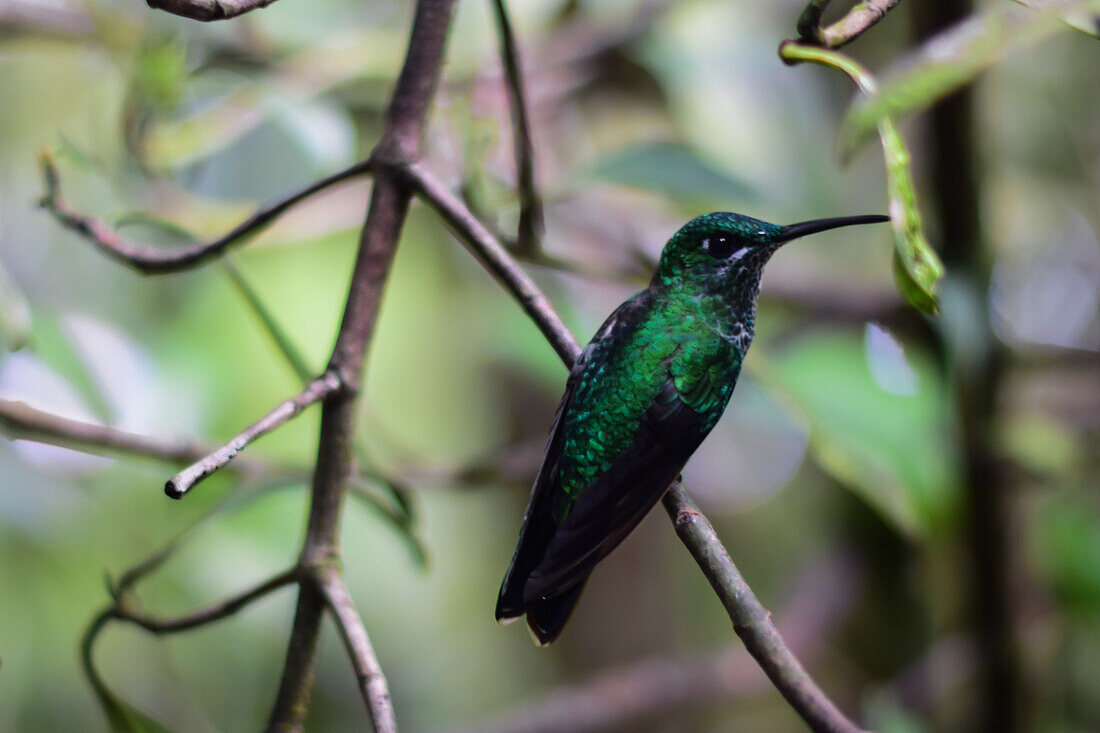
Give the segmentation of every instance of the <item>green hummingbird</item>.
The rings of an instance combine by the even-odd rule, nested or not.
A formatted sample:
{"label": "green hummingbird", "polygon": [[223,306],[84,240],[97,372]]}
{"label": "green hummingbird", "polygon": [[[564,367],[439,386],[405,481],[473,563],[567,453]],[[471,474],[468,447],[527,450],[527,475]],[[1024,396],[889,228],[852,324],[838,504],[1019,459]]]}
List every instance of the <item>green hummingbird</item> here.
{"label": "green hummingbird", "polygon": [[628,535],[661,497],[722,414],[730,398],[754,332],[755,311],[763,267],[783,242],[836,227],[889,221],[887,216],[871,215],[834,218],[778,225],[730,212],[715,212],[692,219],[668,240],[649,286],[624,302],[606,320],[583,351],[571,371],[521,527],[518,543],[498,596],[496,619],[505,624],[525,615],[539,646],[555,640],[566,623],[593,568]]}

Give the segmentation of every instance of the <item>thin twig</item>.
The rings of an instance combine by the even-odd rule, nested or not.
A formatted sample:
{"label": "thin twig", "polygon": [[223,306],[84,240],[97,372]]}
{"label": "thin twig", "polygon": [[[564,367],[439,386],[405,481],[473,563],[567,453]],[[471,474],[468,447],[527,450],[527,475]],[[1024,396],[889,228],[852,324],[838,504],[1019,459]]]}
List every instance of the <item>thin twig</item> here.
{"label": "thin twig", "polygon": [[298,415],[307,407],[328,397],[340,390],[341,381],[334,372],[329,371],[312,381],[296,396],[280,403],[264,416],[246,428],[221,447],[200,459],[175,475],[165,484],[165,492],[170,498],[179,499],[205,478],[225,466],[242,450],[257,439],[273,431]]}
{"label": "thin twig", "polygon": [[512,119],[513,138],[517,173],[517,185],[520,208],[516,244],[519,251],[530,252],[538,250],[544,224],[542,202],[535,185],[534,166],[534,149],[532,138],[528,99],[525,88],[520,55],[504,0],[492,0],[498,27],[501,60]]}
{"label": "thin twig", "polygon": [[[747,586],[709,522],[678,483],[674,483],[664,498],[664,503],[684,543],[734,620],[735,628],[750,652],[785,698],[814,730],[853,733],[861,730],[843,715],[820,689],[786,646],[766,611]],[[412,166],[407,170],[419,195],[441,215],[460,239],[520,303],[546,336],[567,366],[571,368],[580,348],[547,299],[522,271],[499,242],[493,238],[462,203],[420,166]]]}
{"label": "thin twig", "polygon": [[847,14],[823,30],[820,26],[821,16],[830,0],[811,0],[796,23],[799,36],[801,42],[836,49],[853,41],[881,20],[900,0],[865,0],[852,7]]}
{"label": "thin twig", "polygon": [[174,463],[185,464],[198,459],[208,451],[207,447],[199,444],[157,439],[104,426],[66,418],[31,407],[20,401],[0,399],[0,431],[13,440],[20,439],[97,453],[120,454],[153,458]]}
{"label": "thin twig", "polygon": [[247,606],[280,588],[300,581],[302,572],[300,567],[294,566],[245,591],[222,602],[186,615],[159,618],[144,614],[131,607],[124,592],[116,594],[114,604],[106,607],[96,615],[83,634],[81,644],[81,663],[88,680],[111,724],[112,729],[135,730],[148,728],[139,721],[131,720],[132,712],[121,706],[102,678],[94,663],[93,652],[95,642],[112,621],[126,622],[136,625],[155,635],[163,635],[186,631],[219,621],[235,614]]}
{"label": "thin twig", "polygon": [[233,18],[270,5],[276,0],[146,0],[149,7],[162,10],[174,15],[205,22],[217,21]]}
{"label": "thin twig", "polygon": [[407,172],[418,196],[439,213],[458,239],[496,278],[519,302],[543,333],[560,358],[568,364],[572,363],[580,353],[580,348],[568,328],[557,314],[545,296],[500,243],[465,205],[422,165],[408,166]]}
{"label": "thin twig", "polygon": [[722,544],[709,520],[704,516],[679,482],[675,482],[663,498],[663,505],[674,524],[678,535],[704,573],[729,615],[737,634],[779,691],[813,730],[835,733],[859,733],[861,729],[845,717],[813,680],[784,642],[766,610],[747,584]]}
{"label": "thin twig", "polygon": [[[198,460],[212,451],[214,447],[204,444],[155,438],[63,417],[37,409],[18,401],[0,399],[0,431],[13,440],[24,440],[94,453],[127,455],[147,458],[185,465]],[[231,468],[244,473],[257,474],[270,470],[283,471],[292,474],[299,470],[291,467],[280,467],[243,459],[235,462]]]}
{"label": "thin twig", "polygon": [[316,579],[348,654],[357,678],[361,694],[376,733],[396,733],[397,726],[387,683],[364,626],[355,607],[349,591],[340,573],[334,567],[328,566],[318,570]]}
{"label": "thin twig", "polygon": [[59,174],[51,158],[45,154],[39,157],[45,184],[45,193],[38,204],[51,213],[59,223],[87,239],[107,255],[144,274],[163,274],[191,268],[264,229],[291,207],[327,188],[349,179],[369,173],[372,167],[371,160],[363,161],[309,185],[259,209],[250,217],[222,236],[208,242],[193,243],[170,248],[150,246],[132,242],[123,237],[115,230],[98,219],[78,213],[68,206],[61,195]]}
{"label": "thin twig", "polygon": [[157,617],[145,614],[131,607],[125,595],[112,611],[112,617],[119,620],[129,622],[157,635],[176,633],[186,631],[221,620],[235,614],[246,606],[278,589],[298,582],[301,576],[301,568],[294,566],[245,591],[212,606],[184,615],[169,617]]}

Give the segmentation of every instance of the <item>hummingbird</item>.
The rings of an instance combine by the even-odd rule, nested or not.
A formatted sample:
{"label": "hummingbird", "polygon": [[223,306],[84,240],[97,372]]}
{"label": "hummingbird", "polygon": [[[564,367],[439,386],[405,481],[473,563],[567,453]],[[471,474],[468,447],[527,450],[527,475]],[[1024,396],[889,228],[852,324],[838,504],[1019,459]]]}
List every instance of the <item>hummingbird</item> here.
{"label": "hummingbird", "polygon": [[525,616],[538,646],[558,638],[595,566],[617,547],[659,500],[726,409],[752,338],[763,266],[784,242],[837,227],[889,221],[887,216],[869,215],[819,219],[781,226],[732,212],[715,212],[694,218],[668,239],[649,285],[620,305],[601,326],[576,361],[570,373],[520,531],[517,546],[499,592],[495,618],[505,624]]}

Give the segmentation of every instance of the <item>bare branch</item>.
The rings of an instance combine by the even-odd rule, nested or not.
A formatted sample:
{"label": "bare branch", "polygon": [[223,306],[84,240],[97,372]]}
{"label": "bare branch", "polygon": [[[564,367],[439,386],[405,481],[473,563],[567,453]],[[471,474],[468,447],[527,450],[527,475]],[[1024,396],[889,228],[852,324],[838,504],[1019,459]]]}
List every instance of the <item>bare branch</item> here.
{"label": "bare branch", "polygon": [[554,310],[545,296],[500,243],[465,205],[426,169],[420,165],[411,165],[406,170],[417,194],[441,216],[461,243],[473,254],[516,299],[540,329],[560,358],[568,364],[572,363],[580,353],[580,348],[568,328]]}
{"label": "bare branch", "polygon": [[273,431],[298,415],[306,408],[336,393],[342,387],[341,380],[330,370],[312,381],[296,396],[280,403],[267,414],[232,438],[229,442],[178,473],[165,484],[165,494],[174,499],[181,498],[196,485],[210,475],[225,466],[242,450],[257,439]]}
{"label": "bare branch", "polygon": [[[861,730],[846,718],[824,694],[785,645],[769,616],[742,578],[710,524],[679,483],[674,483],[665,497],[664,504],[674,522],[681,540],[688,548],[734,621],[735,629],[771,680],[808,724],[816,730],[852,733]],[[407,169],[418,194],[440,214],[464,244],[520,303],[550,341],[567,367],[571,367],[581,349],[549,302],[504,249],[461,202],[421,167],[413,165]]]}
{"label": "bare branch", "polygon": [[166,11],[171,14],[199,21],[208,22],[230,19],[272,4],[276,0],[146,0],[149,7]]}
{"label": "bare branch", "polygon": [[[0,430],[13,440],[24,440],[95,453],[130,455],[181,464],[187,464],[200,459],[215,449],[205,444],[154,438],[104,426],[66,418],[31,407],[19,401],[0,399]],[[244,459],[234,462],[231,469],[251,474],[272,470],[294,473],[298,470],[290,467],[278,467]]]}
{"label": "bare branch", "polygon": [[108,453],[148,457],[175,463],[186,463],[196,460],[208,451],[205,445],[156,439],[103,426],[62,417],[31,407],[20,401],[0,399],[0,430],[13,440],[20,439],[98,453]]}
{"label": "bare branch", "polygon": [[85,238],[107,255],[146,275],[170,273],[191,268],[221,253],[228,248],[260,232],[291,207],[333,185],[370,172],[372,164],[368,159],[309,185],[257,210],[253,215],[224,235],[208,242],[188,244],[172,248],[157,247],[131,242],[100,220],[77,213],[62,199],[59,174],[51,158],[44,153],[40,158],[46,192],[38,204],[53,215],[58,222]]}
{"label": "bare branch", "polygon": [[841,19],[824,29],[820,27],[821,16],[830,0],[811,0],[798,20],[797,27],[800,40],[805,43],[832,48],[839,48],[853,41],[881,20],[900,0],[865,0],[857,4]]}
{"label": "bare branch", "polygon": [[347,651],[358,681],[361,694],[375,730],[379,733],[396,733],[397,727],[387,682],[369,639],[365,627],[356,610],[349,591],[340,573],[332,566],[321,568],[317,574],[317,582]]}
{"label": "bare branch", "polygon": [[[384,285],[388,275],[411,198],[401,168],[420,158],[427,116],[442,69],[445,48],[455,0],[418,0],[404,64],[397,80],[385,118],[384,132],[371,158],[378,162],[368,214],[361,233],[360,244],[343,317],[328,368],[340,375],[345,389],[324,404],[308,524],[301,559],[306,566],[322,566],[339,557],[339,534],[341,510],[348,491],[353,459],[352,443],[355,430],[355,401],[362,378],[365,353],[372,337]],[[318,639],[326,600],[313,584],[302,584],[278,693],[267,726],[268,731],[301,731],[313,681]]]}
{"label": "bare branch", "polygon": [[717,536],[714,528],[694,503],[681,484],[675,481],[662,500],[681,540],[691,553],[729,614],[736,633],[779,691],[813,730],[840,733],[858,733],[862,730],[843,715],[813,680],[784,642],[766,610],[747,584]]}
{"label": "bare branch", "polygon": [[249,589],[219,603],[189,614],[172,617],[154,617],[140,612],[130,606],[124,595],[110,614],[114,618],[134,624],[153,634],[160,635],[186,631],[227,618],[259,599],[282,587],[299,582],[301,571],[296,565]]}
{"label": "bare branch", "polygon": [[538,250],[543,227],[543,215],[542,202],[536,187],[534,177],[534,150],[521,59],[504,0],[492,0],[498,27],[501,60],[512,119],[513,138],[517,171],[517,185],[520,207],[516,245],[521,252],[532,252]]}

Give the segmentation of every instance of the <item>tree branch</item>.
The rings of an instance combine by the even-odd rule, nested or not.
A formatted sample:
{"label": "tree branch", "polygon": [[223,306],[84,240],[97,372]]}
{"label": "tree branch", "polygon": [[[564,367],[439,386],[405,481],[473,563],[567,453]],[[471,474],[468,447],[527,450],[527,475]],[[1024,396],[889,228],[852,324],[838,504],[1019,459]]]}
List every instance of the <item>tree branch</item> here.
{"label": "tree branch", "polygon": [[153,634],[160,635],[187,631],[223,619],[236,613],[253,602],[284,586],[298,582],[301,576],[301,568],[294,566],[249,589],[219,603],[186,615],[159,618],[141,613],[130,606],[124,594],[110,613],[113,618],[134,624]]}
{"label": "tree branch", "polygon": [[330,566],[319,569],[316,579],[330,613],[346,648],[357,678],[361,694],[372,722],[377,733],[396,733],[397,727],[387,682],[371,644],[365,628],[356,610],[349,591],[340,573]]}
{"label": "tree branch", "polygon": [[534,177],[534,153],[527,99],[519,52],[504,0],[492,0],[499,34],[501,60],[512,119],[513,138],[517,171],[517,185],[520,208],[516,246],[520,251],[531,252],[538,249],[543,227],[543,215],[542,202],[536,187]]}
{"label": "tree branch", "polygon": [[[820,689],[786,646],[766,611],[751,592],[709,522],[677,481],[666,494],[663,501],[680,537],[722,601],[746,647],[786,699],[815,731],[855,733],[861,730],[843,715]],[[406,169],[419,195],[439,213],[464,244],[520,303],[550,341],[566,366],[570,368],[580,352],[579,346],[545,297],[522,271],[502,246],[461,202],[418,165]]]}
{"label": "tree branch", "polygon": [[856,5],[841,19],[824,29],[820,27],[821,17],[830,0],[811,0],[798,20],[797,27],[800,41],[829,48],[839,48],[853,41],[881,20],[900,0],[865,0]]}
{"label": "tree branch", "polygon": [[156,247],[131,242],[100,220],[76,212],[63,200],[60,189],[60,176],[51,158],[45,154],[39,157],[45,185],[45,193],[38,204],[51,213],[59,223],[88,240],[105,254],[146,275],[170,273],[192,268],[252,235],[259,233],[290,208],[323,190],[341,182],[370,172],[373,164],[370,160],[365,160],[313,183],[257,210],[254,214],[227,233],[209,242],[188,244],[172,248]]}
{"label": "tree branch", "polygon": [[749,587],[718,538],[714,528],[694,503],[681,484],[676,481],[663,498],[664,508],[674,523],[678,535],[704,573],[729,615],[737,634],[779,691],[813,730],[840,733],[859,733],[861,729],[845,717],[813,680],[784,642],[766,610]]}
{"label": "tree branch", "polygon": [[545,296],[510,255],[502,243],[494,237],[461,200],[453,194],[422,165],[412,165],[405,169],[417,194],[440,215],[457,238],[515,298],[540,329],[560,358],[570,365],[580,353],[580,348],[568,328],[557,314]]}
{"label": "tree branch", "polygon": [[146,0],[149,7],[165,11],[171,14],[199,21],[208,22],[230,19],[272,4],[276,0]]}
{"label": "tree branch", "polygon": [[342,385],[335,373],[328,371],[312,381],[296,396],[280,403],[267,414],[246,428],[221,447],[192,464],[167,481],[164,492],[171,498],[180,499],[196,485],[207,477],[228,464],[242,450],[257,439],[273,431],[298,415],[308,406],[323,400],[339,391]]}
{"label": "tree branch", "polygon": [[[375,181],[343,317],[328,368],[339,375],[346,388],[325,402],[307,531],[300,562],[306,567],[322,567],[339,557],[339,531],[341,511],[352,470],[352,442],[355,429],[355,400],[361,383],[365,353],[372,336],[383,289],[411,199],[401,167],[419,160],[427,117],[441,71],[454,0],[418,0],[406,56],[388,108],[382,137],[373,153]],[[270,731],[301,731],[312,686],[318,639],[326,599],[314,585],[302,583],[279,690],[267,727]]]}
{"label": "tree branch", "polygon": [[153,458],[174,463],[187,463],[196,460],[208,452],[208,447],[198,444],[157,439],[108,427],[62,417],[29,406],[22,402],[4,399],[0,399],[0,430],[13,440],[21,439],[96,453],[113,453]]}

